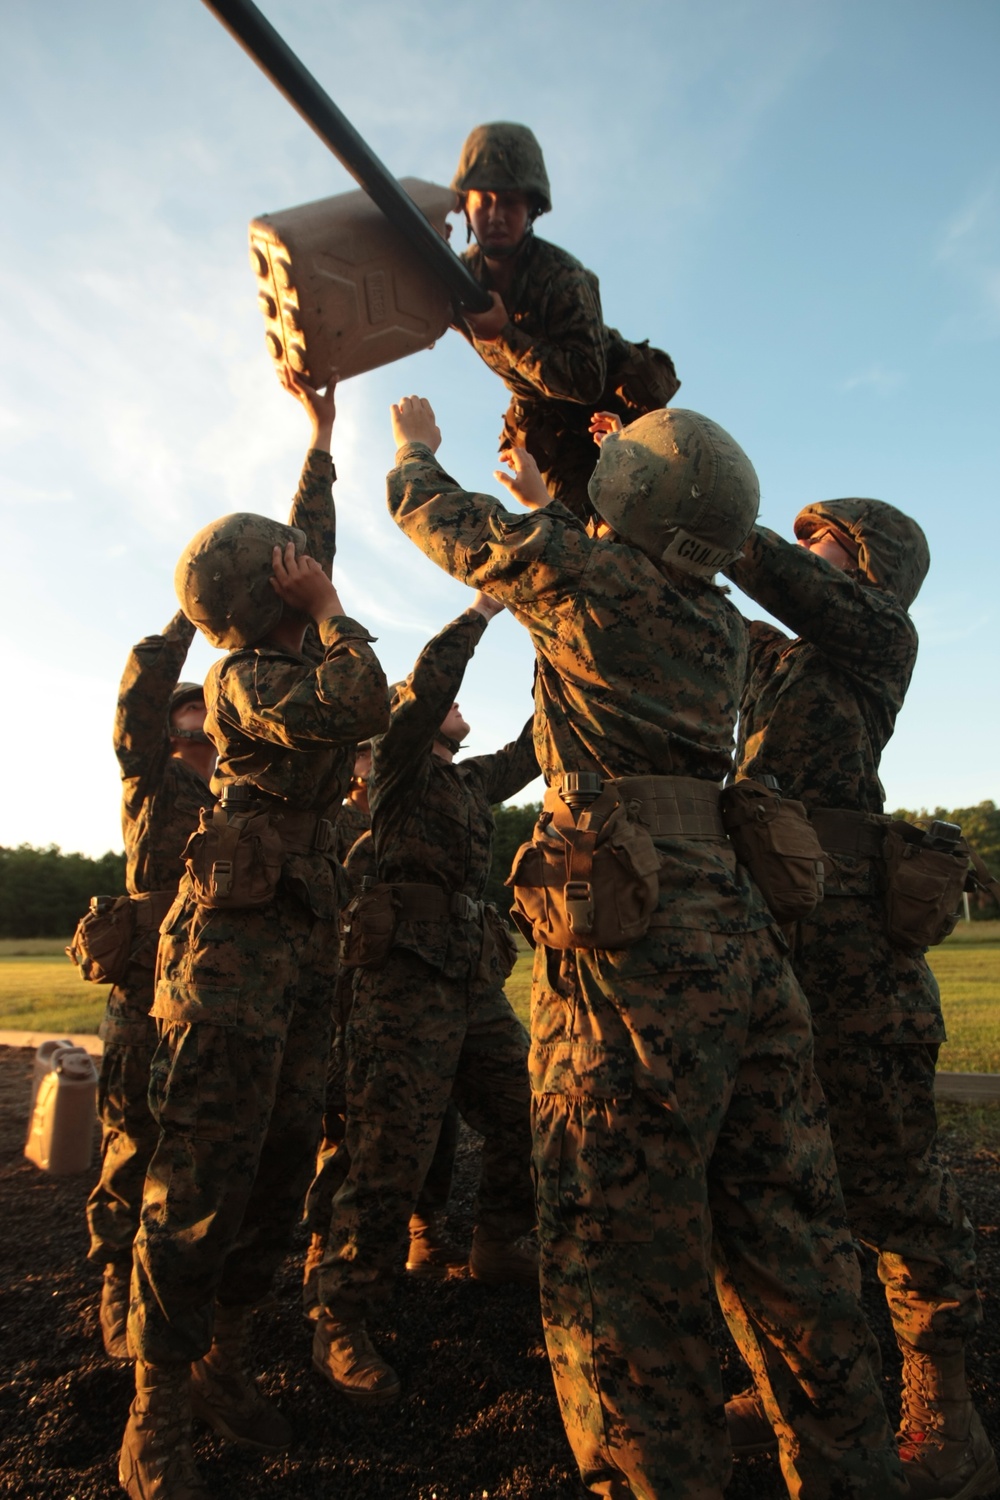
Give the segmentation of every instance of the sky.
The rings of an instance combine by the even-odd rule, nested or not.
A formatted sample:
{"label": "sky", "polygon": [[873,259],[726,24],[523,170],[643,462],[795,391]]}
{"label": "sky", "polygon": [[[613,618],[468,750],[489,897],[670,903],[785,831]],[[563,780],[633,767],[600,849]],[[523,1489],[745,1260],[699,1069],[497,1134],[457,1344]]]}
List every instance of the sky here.
{"label": "sky", "polygon": [[[932,569],[913,611],[922,646],[909,697],[881,766],[889,808],[1000,802],[997,622],[1000,294],[1000,7],[980,0],[637,0],[614,8],[584,0],[513,0],[501,7],[440,0],[265,0],[261,8],[392,172],[448,184],[468,129],[498,116],[530,124],[544,148],[555,206],[537,228],[599,275],[606,322],[671,352],[683,383],[678,401],[718,420],[751,456],[762,482],[762,522],[787,535],[802,504],[839,495],[876,495],[917,517],[931,541]],[[0,845],[26,842],[95,854],[122,846],[111,732],[118,680],[130,645],[172,617],[174,563],[191,535],[216,516],[238,508],[285,518],[309,436],[305,414],[276,383],[246,251],[251,217],[354,188],[354,182],[198,0],[62,0],[43,6],[0,0],[5,75],[0,105],[0,498],[4,525],[2,647],[8,682]],[[501,493],[492,478],[506,390],[455,332],[432,349],[341,384],[333,446],[338,472],[338,585],[346,610],[371,628],[390,681],[406,674],[424,643],[472,598],[406,542],[386,515],[383,479],[394,458],[387,407],[412,391],[430,398],[445,436],[439,458],[464,487]],[[530,710],[532,652],[525,632],[506,614],[491,624],[458,695],[477,754],[513,739]],[[215,653],[198,640],[183,675],[202,677]]]}

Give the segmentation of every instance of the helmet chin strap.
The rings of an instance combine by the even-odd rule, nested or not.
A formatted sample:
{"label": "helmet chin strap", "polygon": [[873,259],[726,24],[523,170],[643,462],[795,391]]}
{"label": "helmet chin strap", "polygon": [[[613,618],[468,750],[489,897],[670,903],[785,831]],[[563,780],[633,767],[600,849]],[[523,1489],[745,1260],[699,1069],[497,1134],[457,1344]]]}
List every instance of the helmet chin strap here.
{"label": "helmet chin strap", "polygon": [[195,744],[211,744],[209,737],[203,730],[186,730],[171,728],[169,732],[171,738],[186,740]]}
{"label": "helmet chin strap", "polygon": [[458,753],[462,748],[462,742],[444,734],[440,731],[436,734],[434,743],[440,745],[454,755]]}

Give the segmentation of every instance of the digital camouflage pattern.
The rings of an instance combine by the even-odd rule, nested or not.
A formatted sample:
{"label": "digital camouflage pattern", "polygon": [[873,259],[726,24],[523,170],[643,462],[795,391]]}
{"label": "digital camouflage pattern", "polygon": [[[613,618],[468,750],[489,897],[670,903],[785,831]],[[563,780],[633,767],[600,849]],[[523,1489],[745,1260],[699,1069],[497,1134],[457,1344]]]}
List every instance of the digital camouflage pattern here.
{"label": "digital camouflage pattern", "polygon": [[[346,1146],[346,1032],[353,1001],[354,970],[344,970],[339,974],[335,990],[331,1052],[327,1072],[322,1135],[316,1158],[316,1171],[306,1196],[305,1222],[311,1233],[327,1237],[334,1196],[346,1177],[351,1162]],[[343,803],[336,830],[336,854],[344,869],[348,899],[359,893],[364,875],[377,875],[369,814],[350,798]],[[434,1156],[414,1211],[428,1219],[447,1210],[458,1139],[458,1114],[450,1102]],[[315,1269],[303,1289],[307,1310],[316,1304]]]}
{"label": "digital camouflage pattern", "polygon": [[[338,969],[335,914],[341,881],[330,855],[315,850],[287,855],[275,900],[269,906],[231,911],[198,907],[187,876],[162,929],[154,1008],[160,1038],[152,1069],[150,1099],[161,1135],[148,1172],[139,1232],[136,1238],[129,1337],[141,1360],[157,1365],[198,1360],[210,1347],[213,1300],[229,1305],[253,1304],[264,1295],[302,1205],[318,1135],[330,1038],[331,1000]],[[246,779],[280,807],[334,816],[348,787],[357,743],[384,729],[388,721],[388,687],[365,630],[347,617],[334,617],[321,625],[322,662],[270,649],[235,651],[214,667],[206,681],[207,727],[220,755],[214,787]],[[330,455],[310,452],[289,521],[304,530],[311,554],[330,568],[335,534]]]}
{"label": "digital camouflage pattern", "polygon": [[[546,1337],[566,1429],[587,1488],[594,1496],[720,1500],[729,1469],[720,1379],[709,1335],[713,1284],[744,1357],[759,1374],[780,1439],[782,1469],[790,1494],[815,1500],[902,1495],[902,1474],[870,1360],[874,1344],[858,1304],[858,1273],[813,1063],[808,1011],[770,932],[761,900],[725,840],[661,839],[661,901],[648,935],[624,951],[535,952],[531,1065]],[[461,491],[420,443],[402,447],[388,485],[389,510],[402,529],[446,572],[501,599],[530,632],[537,655],[535,745],[548,782],[569,770],[594,770],[607,777],[680,774],[717,782],[727,773],[746,650],[742,622],[722,591],[623,544],[593,539],[559,506],[517,517],[489,498]],[[769,1354],[781,1372],[769,1379],[764,1367]]]}
{"label": "digital camouflage pattern", "polygon": [[[366,1314],[388,1295],[411,1213],[433,1158],[449,1099],[485,1139],[476,1221],[513,1239],[533,1225],[526,1037],[502,990],[504,976],[480,918],[398,922],[388,961],[380,968],[358,971],[347,1035],[347,1144],[351,1170],[335,1199],[326,1255],[318,1274],[321,1298],[335,1318],[346,1319]],[[388,731],[374,742],[369,794],[378,879],[390,883],[429,883],[479,902],[489,874],[494,826],[491,806],[514,795],[538,773],[528,721],[518,740],[495,753],[448,763],[432,749],[487,622],[472,609],[444,629],[425,648],[397,696]]]}
{"label": "digital camouflage pattern", "polygon": [[[559,247],[529,234],[516,254],[513,284],[502,294],[510,320],[493,340],[478,339],[463,325],[459,326],[484,362],[503,380],[513,398],[506,414],[499,450],[522,446],[534,455],[550,493],[583,516],[590,514],[585,491],[599,453],[588,426],[594,410],[614,411],[626,422],[669,401],[679,386],[670,357],[660,351],[632,344],[604,324],[597,277]],[[478,245],[463,252],[462,259],[479,283],[492,290],[489,268]]]}
{"label": "digital camouflage pattern", "polygon": [[306,547],[303,532],[257,514],[239,512],[220,517],[201,530],[185,549],[175,571],[175,591],[185,613],[215,647],[226,650],[254,645],[265,637],[280,621],[283,605],[271,585],[271,562],[274,545],[283,548],[294,541],[297,556]]}
{"label": "digital camouflage pattern", "polygon": [[[859,1239],[876,1250],[898,1340],[929,1353],[949,1353],[970,1336],[982,1317],[976,1285],[973,1233],[952,1180],[937,1158],[933,1060],[945,1033],[937,984],[923,954],[895,948],[885,935],[878,863],[838,853],[827,857],[826,895],[814,914],[793,931],[792,965],[811,1006],[817,1042],[817,1067],[831,1106],[831,1128],[852,1228]],[[905,697],[917,654],[917,634],[907,612],[930,561],[922,530],[900,511],[879,501],[848,499],[807,506],[795,523],[802,534],[833,523],[859,546],[859,569],[847,572],[759,527],[728,575],[751,597],[796,633],[794,640],[761,621],[750,625],[750,655],[740,719],[739,775],[775,775],[783,792],[808,806],[883,813],[879,761]]]}
{"label": "digital camouflage pattern", "polygon": [[[113,739],[122,779],[122,830],[126,853],[126,888],[131,895],[176,891],[183,871],[182,852],[198,822],[200,809],[213,801],[208,785],[194,769],[171,754],[169,712],[195,630],[179,611],[160,634],[146,637],[131,649],[120,684]],[[159,1133],[148,1106],[149,1066],[156,1044],[156,1027],[150,1016],[157,937],[155,924],[138,927],[125,980],[111,989],[100,1031],[104,1044],[98,1086],[98,1113],[102,1123],[101,1173],[87,1204],[91,1260],[130,1266],[146,1168]]]}

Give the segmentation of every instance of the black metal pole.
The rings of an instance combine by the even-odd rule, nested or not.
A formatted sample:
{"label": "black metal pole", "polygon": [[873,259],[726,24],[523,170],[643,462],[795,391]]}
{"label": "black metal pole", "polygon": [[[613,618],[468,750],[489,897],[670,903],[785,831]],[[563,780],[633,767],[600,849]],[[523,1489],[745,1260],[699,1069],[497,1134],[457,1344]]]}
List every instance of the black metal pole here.
{"label": "black metal pole", "polygon": [[420,211],[399,184],[251,0],[203,0],[209,8],[374,201],[393,225],[404,235],[461,306],[475,312],[489,310],[491,298]]}

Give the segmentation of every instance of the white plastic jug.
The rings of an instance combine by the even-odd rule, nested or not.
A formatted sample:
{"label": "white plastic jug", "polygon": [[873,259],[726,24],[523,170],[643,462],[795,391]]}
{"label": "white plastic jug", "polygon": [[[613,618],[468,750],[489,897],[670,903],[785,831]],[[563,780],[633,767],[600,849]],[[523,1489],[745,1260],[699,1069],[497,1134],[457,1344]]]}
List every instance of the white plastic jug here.
{"label": "white plastic jug", "polygon": [[38,1167],[55,1175],[64,1175],[87,1170],[92,1164],[98,1077],[93,1061],[86,1050],[65,1040],[43,1043],[36,1053],[31,1113],[24,1155]]}

